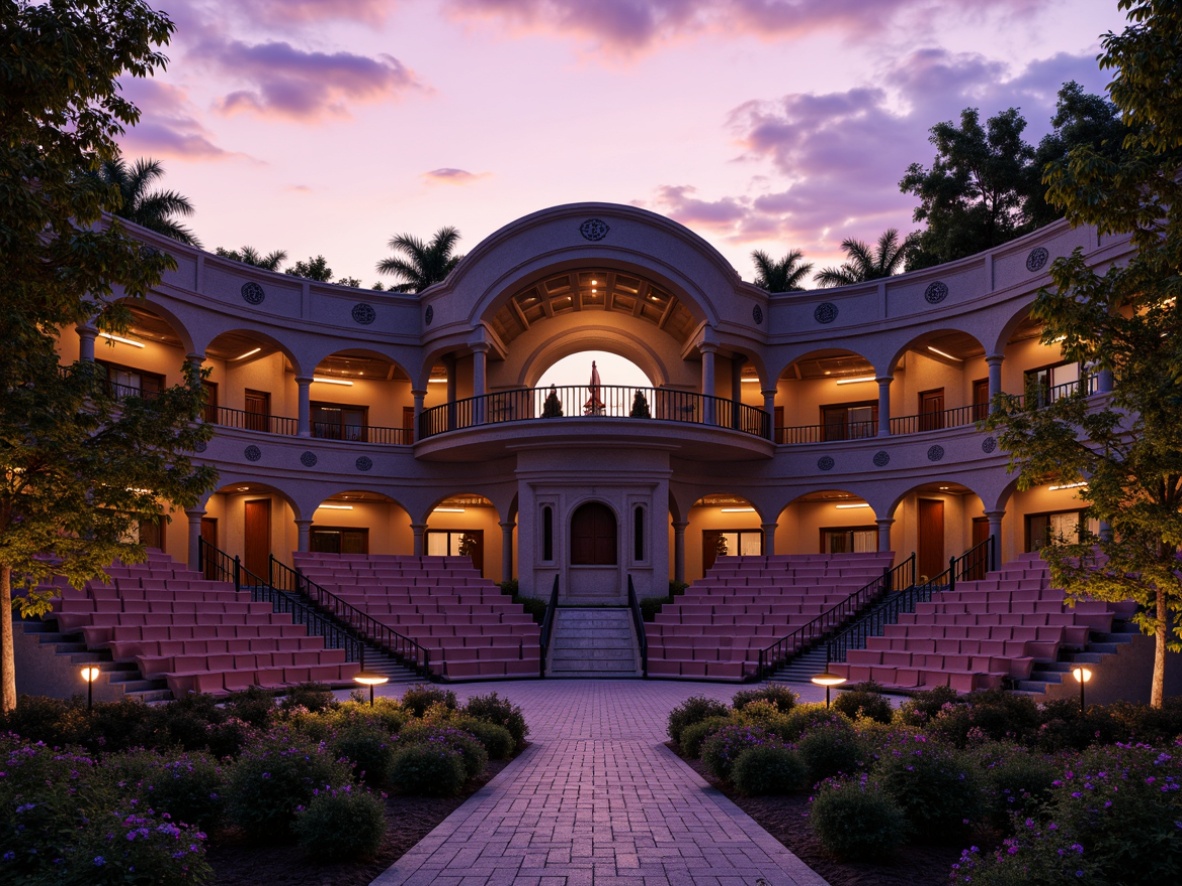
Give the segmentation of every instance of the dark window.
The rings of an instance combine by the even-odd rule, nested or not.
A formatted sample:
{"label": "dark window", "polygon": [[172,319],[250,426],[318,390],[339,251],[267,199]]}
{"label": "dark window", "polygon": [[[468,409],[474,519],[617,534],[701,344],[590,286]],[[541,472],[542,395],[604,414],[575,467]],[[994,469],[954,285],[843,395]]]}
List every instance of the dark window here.
{"label": "dark window", "polygon": [[133,397],[153,398],[163,390],[165,381],[164,376],[160,374],[147,372],[141,370],[103,361],[96,361],[101,365],[106,373],[107,386],[111,396],[117,399]]}
{"label": "dark window", "polygon": [[859,526],[855,527],[821,528],[821,546],[820,553],[827,554],[862,552],[875,552],[878,548],[878,534],[875,526]]}
{"label": "dark window", "polygon": [[581,506],[574,512],[571,522],[571,565],[615,565],[617,561],[616,534],[616,520],[612,510],[602,503],[592,502]]}
{"label": "dark window", "polygon": [[1084,526],[1082,510],[1066,511],[1027,515],[1026,520],[1026,552],[1037,551],[1049,544],[1063,543],[1072,544],[1082,541]]}
{"label": "dark window", "polygon": [[634,510],[634,521],[633,525],[634,533],[634,560],[639,561],[645,561],[645,513],[643,507],[637,506]]}
{"label": "dark window", "polygon": [[707,571],[712,567],[719,556],[760,556],[763,552],[763,531],[756,529],[749,530],[703,530],[703,572]]}
{"label": "dark window", "polygon": [[348,554],[368,554],[368,528],[348,528],[312,527],[310,540],[312,552],[321,553]]}
{"label": "dark window", "polygon": [[542,517],[543,549],[543,553],[542,557],[543,561],[553,561],[554,557],[553,550],[553,512],[551,507],[547,506],[543,508]]}
{"label": "dark window", "polygon": [[1025,392],[1028,406],[1033,407],[1046,406],[1064,396],[1075,393],[1078,389],[1081,377],[1080,364],[1067,362],[1027,371],[1025,375]]}
{"label": "dark window", "polygon": [[473,529],[461,529],[459,530],[427,530],[426,535],[426,554],[434,556],[469,556],[477,570],[483,570],[483,530]]}
{"label": "dark window", "polygon": [[864,402],[822,406],[822,440],[833,441],[871,437],[877,435],[878,407],[877,401],[862,401]]}
{"label": "dark window", "polygon": [[330,439],[354,441],[366,441],[367,408],[329,403],[313,403],[311,405],[312,432],[314,437]]}

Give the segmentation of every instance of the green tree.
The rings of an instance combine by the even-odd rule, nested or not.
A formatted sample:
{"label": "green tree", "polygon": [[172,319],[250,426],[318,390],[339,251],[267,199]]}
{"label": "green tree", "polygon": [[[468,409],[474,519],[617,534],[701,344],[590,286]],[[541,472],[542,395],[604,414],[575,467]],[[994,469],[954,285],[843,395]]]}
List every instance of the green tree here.
{"label": "green tree", "polygon": [[1025,209],[1028,197],[1038,188],[1039,173],[1034,164],[1035,149],[1021,138],[1027,123],[1016,108],[1009,108],[981,124],[977,108],[963,109],[959,128],[950,120],[932,126],[930,140],[938,154],[929,169],[918,163],[911,164],[899,184],[902,192],[915,194],[921,202],[912,215],[915,222],[926,222],[926,228],[909,239],[907,263],[910,269],[928,267],[986,250],[1033,228]]}
{"label": "green tree", "polygon": [[892,276],[900,271],[905,257],[905,243],[900,243],[897,230],[892,228],[882,233],[874,250],[862,241],[847,239],[842,242],[842,247],[849,259],[839,267],[824,268],[815,278],[821,287],[831,287],[863,282]]}
{"label": "green tree", "polygon": [[298,261],[292,266],[285,269],[284,273],[289,275],[302,277],[320,282],[331,282],[333,273],[332,269],[328,267],[325,257],[321,254],[304,261]]}
{"label": "green tree", "polygon": [[199,247],[200,242],[191,231],[176,220],[175,216],[190,217],[195,211],[189,199],[172,190],[148,192],[153,181],[165,175],[160,161],[140,158],[130,168],[121,156],[102,160],[96,174],[100,180],[117,194],[110,204],[114,214],[183,243]]}
{"label": "green tree", "polygon": [[424,243],[421,239],[409,234],[400,234],[393,237],[387,245],[397,254],[378,262],[377,269],[379,273],[391,274],[404,281],[391,287],[389,291],[406,292],[418,292],[445,279],[450,272],[463,257],[453,254],[460,235],[456,227],[446,226],[437,231],[429,243]]}
{"label": "green tree", "polygon": [[804,254],[798,250],[789,251],[780,261],[773,260],[765,251],[758,250],[751,252],[757,273],[753,284],[771,293],[801,291],[805,288],[800,284],[812,270],[813,263],[800,264]]}
{"label": "green tree", "polygon": [[1073,595],[1110,600],[1135,599],[1140,605],[1137,624],[1156,639],[1150,703],[1162,705],[1166,651],[1182,646],[1182,580],[1179,573],[1182,525],[1182,322],[1177,303],[1182,291],[1182,192],[1178,180],[1182,146],[1182,7],[1170,0],[1120,0],[1131,24],[1120,34],[1106,34],[1100,67],[1115,72],[1110,94],[1130,130],[1119,153],[1083,143],[1044,175],[1050,202],[1063,207],[1070,223],[1096,225],[1102,235],[1129,234],[1137,252],[1125,263],[1096,269],[1088,267],[1080,249],[1052,264],[1053,288],[1040,292],[1031,311],[1043,325],[1043,342],[1060,341],[1065,358],[1114,376],[1113,394],[1100,401],[1068,396],[1038,411],[1024,411],[1011,399],[992,420],[1024,487],[1051,476],[1088,482],[1079,492],[1089,515],[1109,525],[1111,532],[1081,544],[1059,543],[1043,549],[1054,581]]}
{"label": "green tree", "polygon": [[100,574],[115,556],[130,562],[143,557],[142,547],[125,541],[129,528],[158,515],[160,500],[181,507],[192,505],[213,482],[213,470],[192,466],[187,455],[210,431],[195,421],[203,403],[199,376],[189,371],[186,382],[153,398],[113,399],[97,365],[89,362],[60,367],[56,349],[57,330],[90,323],[105,331],[127,331],[131,312],[113,293],[131,299],[146,294],[175,263],[169,256],[130,237],[117,219],[103,214],[116,208],[115,196],[97,175],[102,163],[119,158],[115,138],[139,118],[138,109],[121,95],[116,78],[149,75],[167,61],[158,50],[174,29],[168,18],[139,0],[50,0],[38,3],[4,1],[0,10],[0,131],[5,135],[0,170],[0,284],[5,306],[0,318],[0,466],[0,710],[16,704],[13,646],[13,586],[25,591],[17,600],[24,615],[46,611],[47,596],[27,590],[50,574],[63,574],[75,585]]}
{"label": "green tree", "polygon": [[215,251],[217,255],[249,265],[271,271],[278,271],[281,263],[287,259],[287,253],[283,250],[275,250],[265,255],[262,254],[250,246],[244,246],[238,250],[227,250],[218,246]]}

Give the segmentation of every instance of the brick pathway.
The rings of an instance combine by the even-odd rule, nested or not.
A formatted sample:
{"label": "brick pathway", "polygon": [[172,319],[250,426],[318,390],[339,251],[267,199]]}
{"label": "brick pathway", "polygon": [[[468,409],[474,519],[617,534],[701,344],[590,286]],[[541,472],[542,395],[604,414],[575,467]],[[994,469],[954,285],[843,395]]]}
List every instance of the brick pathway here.
{"label": "brick pathway", "polygon": [[[729,701],[737,686],[640,681],[549,680],[453,686],[460,698],[496,691],[522,707],[531,730],[529,748],[372,884],[376,886],[498,886],[515,883],[524,886],[753,886],[827,886],[824,881],[664,746],[667,713],[688,696],[700,694]],[[823,690],[794,686],[807,701]]]}

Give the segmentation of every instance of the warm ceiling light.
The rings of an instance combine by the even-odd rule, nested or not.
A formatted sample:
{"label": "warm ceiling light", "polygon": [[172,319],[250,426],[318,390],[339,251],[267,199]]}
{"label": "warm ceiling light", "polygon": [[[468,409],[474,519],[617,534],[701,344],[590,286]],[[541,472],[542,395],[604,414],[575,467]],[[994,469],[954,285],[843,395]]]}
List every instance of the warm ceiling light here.
{"label": "warm ceiling light", "polygon": [[345,510],[349,511],[353,510],[353,505],[327,504],[320,504],[317,509]]}
{"label": "warm ceiling light", "polygon": [[835,504],[836,509],[851,509],[868,508],[871,506],[867,503],[863,502],[859,503]]}
{"label": "warm ceiling light", "polygon": [[428,384],[446,384],[449,380],[446,378],[433,377],[428,379]]}
{"label": "warm ceiling light", "polygon": [[590,281],[592,286],[596,286],[598,282],[596,279],[593,279]]}
{"label": "warm ceiling light", "polygon": [[963,359],[954,356],[929,345],[927,346],[927,350],[940,356],[959,363],[963,362]]}
{"label": "warm ceiling light", "polygon": [[100,331],[99,336],[104,338],[110,341],[125,344],[139,348],[144,348],[146,344],[120,336]]}
{"label": "warm ceiling light", "polygon": [[251,350],[231,359],[231,362],[235,362],[240,361],[259,353],[262,351],[262,347],[257,347]]}
{"label": "warm ceiling light", "polygon": [[872,382],[876,381],[876,378],[872,376],[864,377],[845,378],[837,379],[836,384],[840,385],[864,383]]}
{"label": "warm ceiling light", "polygon": [[1050,491],[1056,491],[1084,487],[1088,485],[1086,481],[1075,482],[1075,483],[1060,485],[1051,485],[1049,488]]}
{"label": "warm ceiling light", "polygon": [[760,379],[756,377],[757,378],[748,378],[746,377],[741,379],[741,382],[745,384],[752,384],[759,383]]}
{"label": "warm ceiling light", "polygon": [[751,513],[756,510],[752,507],[748,506],[746,507],[725,507],[721,508],[721,513]]}
{"label": "warm ceiling light", "polygon": [[461,507],[436,507],[433,512],[436,513],[465,513],[465,509]]}
{"label": "warm ceiling light", "polygon": [[346,386],[353,386],[353,382],[349,380],[323,377],[314,377],[312,382],[327,384]]}

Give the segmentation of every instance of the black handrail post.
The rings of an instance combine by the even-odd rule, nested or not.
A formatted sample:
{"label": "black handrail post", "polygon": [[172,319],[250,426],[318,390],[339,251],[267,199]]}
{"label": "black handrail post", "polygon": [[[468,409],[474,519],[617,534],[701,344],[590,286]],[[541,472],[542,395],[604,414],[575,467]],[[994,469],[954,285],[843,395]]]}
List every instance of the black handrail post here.
{"label": "black handrail post", "polygon": [[236,592],[241,592],[241,567],[240,556],[236,555],[234,558],[233,579]]}
{"label": "black handrail post", "polygon": [[949,579],[948,588],[949,592],[955,591],[956,577],[957,568],[956,561],[957,558],[953,557],[949,561]]}
{"label": "black handrail post", "polygon": [[647,678],[648,663],[647,658],[647,638],[642,615],[631,574],[628,574],[628,598],[640,651],[641,661],[642,677]]}

